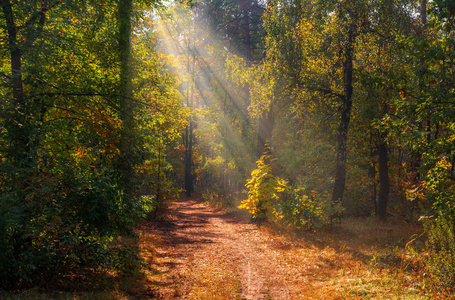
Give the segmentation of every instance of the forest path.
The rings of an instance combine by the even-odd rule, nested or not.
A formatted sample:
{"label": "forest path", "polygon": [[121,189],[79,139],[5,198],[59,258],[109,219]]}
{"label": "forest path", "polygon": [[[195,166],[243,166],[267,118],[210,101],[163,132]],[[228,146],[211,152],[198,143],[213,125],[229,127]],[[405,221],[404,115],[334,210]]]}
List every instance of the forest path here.
{"label": "forest path", "polygon": [[[160,240],[156,247],[152,266],[157,270],[155,282],[157,286],[157,293],[161,299],[336,299],[336,289],[330,281],[333,277],[338,275],[341,269],[346,270],[341,264],[344,258],[332,248],[318,246],[313,243],[305,244],[296,244],[266,228],[259,228],[255,225],[248,223],[248,218],[216,210],[204,204],[188,199],[181,199],[170,204],[171,216],[157,229]],[[352,257],[348,257],[349,264],[353,263]]]}

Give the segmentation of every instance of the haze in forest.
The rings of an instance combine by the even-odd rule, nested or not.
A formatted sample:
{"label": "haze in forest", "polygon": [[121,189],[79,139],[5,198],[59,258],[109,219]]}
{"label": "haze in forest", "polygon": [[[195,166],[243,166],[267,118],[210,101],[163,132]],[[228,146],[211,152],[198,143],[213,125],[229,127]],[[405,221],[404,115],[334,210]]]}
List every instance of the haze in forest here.
{"label": "haze in forest", "polygon": [[241,215],[246,213],[254,225],[292,234],[322,234],[328,231],[341,241],[350,229],[342,224],[376,224],[378,229],[403,223],[421,232],[403,243],[401,261],[418,269],[400,268],[418,284],[419,294],[451,297],[454,284],[454,189],[455,185],[454,46],[455,7],[452,0],[339,0],[202,0],[186,2],[163,2],[156,0],[125,0],[87,1],[63,0],[23,1],[1,0],[0,21],[0,250],[0,288],[15,291],[56,284],[54,278],[138,269],[141,261],[141,226],[152,221],[154,230],[186,212],[195,200]]}

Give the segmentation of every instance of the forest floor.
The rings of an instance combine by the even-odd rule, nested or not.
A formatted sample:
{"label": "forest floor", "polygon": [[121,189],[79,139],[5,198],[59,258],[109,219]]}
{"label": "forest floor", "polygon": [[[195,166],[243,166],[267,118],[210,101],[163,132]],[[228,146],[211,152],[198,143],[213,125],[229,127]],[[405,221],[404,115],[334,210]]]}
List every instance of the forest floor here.
{"label": "forest floor", "polygon": [[420,232],[421,228],[401,222],[378,223],[372,219],[352,221],[346,220],[341,227],[326,231],[295,233],[266,226],[259,227],[249,223],[248,215],[217,210],[203,203],[189,199],[180,199],[170,204],[170,213],[165,222],[145,222],[140,231],[140,246],[143,256],[151,267],[146,276],[149,293],[129,291],[131,295],[146,299],[148,295],[160,299],[368,299],[425,299],[425,282],[421,278],[415,259],[409,259],[412,254],[405,246],[415,234]]}
{"label": "forest floor", "polygon": [[386,223],[378,223],[374,218],[352,219],[343,219],[342,224],[329,230],[307,231],[295,231],[270,225],[260,226],[250,224],[248,212],[235,210],[231,212],[216,209],[198,200],[182,198],[169,203],[168,212],[162,221],[146,221],[138,228],[139,240],[130,240],[132,244],[138,246],[144,263],[138,270],[121,274],[112,273],[97,283],[88,281],[94,288],[87,288],[79,282],[71,282],[76,292],[59,288],[48,290],[34,289],[23,291],[19,294],[0,293],[0,299],[116,299],[120,300],[133,299],[355,299],[433,299],[428,291],[432,288],[426,285],[421,252],[411,250],[422,248],[421,226],[391,219]]}

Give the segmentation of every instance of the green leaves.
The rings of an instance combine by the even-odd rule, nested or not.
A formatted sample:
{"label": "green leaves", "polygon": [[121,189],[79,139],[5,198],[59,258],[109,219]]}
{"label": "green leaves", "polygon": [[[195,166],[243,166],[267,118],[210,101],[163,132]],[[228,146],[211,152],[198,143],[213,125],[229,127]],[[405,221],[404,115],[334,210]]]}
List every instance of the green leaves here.
{"label": "green leaves", "polygon": [[[156,208],[157,186],[162,200],[174,191],[171,178],[173,171],[168,156],[178,162],[177,140],[185,123],[186,114],[176,89],[177,80],[164,71],[160,55],[151,47],[156,39],[151,28],[150,15],[138,11],[126,16],[137,31],[126,29],[123,36],[134,44],[128,51],[129,83],[121,89],[120,76],[121,62],[125,63],[117,38],[118,26],[116,0],[94,1],[53,0],[49,1],[10,1],[2,1],[0,17],[0,43],[6,45],[8,41],[7,22],[14,22],[20,54],[12,65],[10,49],[4,46],[0,52],[1,80],[9,83],[0,85],[0,95],[4,100],[0,105],[0,169],[0,240],[1,244],[0,283],[1,287],[16,288],[25,281],[34,281],[73,271],[106,269],[112,267],[114,256],[129,257],[128,251],[111,251],[107,243],[120,234],[133,234],[134,225],[149,212]],[[123,181],[118,162],[120,157],[131,166],[129,174],[124,174]],[[4,11],[5,5],[9,7],[14,18],[8,18]],[[22,98],[17,97],[17,87],[22,87]],[[21,74],[12,80],[11,71]],[[155,1],[140,1],[143,6]],[[124,104],[135,103],[125,110]],[[125,155],[125,144],[131,146]]]}

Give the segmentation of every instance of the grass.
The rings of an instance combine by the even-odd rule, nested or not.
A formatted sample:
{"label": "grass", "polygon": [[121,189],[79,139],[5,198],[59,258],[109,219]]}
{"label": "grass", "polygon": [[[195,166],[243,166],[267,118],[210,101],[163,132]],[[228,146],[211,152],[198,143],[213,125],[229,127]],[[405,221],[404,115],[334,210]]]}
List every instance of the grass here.
{"label": "grass", "polygon": [[[423,249],[424,241],[421,237],[422,227],[417,224],[408,224],[396,219],[391,219],[386,223],[379,222],[374,218],[364,218],[360,219],[345,219],[340,227],[326,235],[322,240],[326,247],[334,249],[337,253],[336,257],[342,258],[346,261],[341,262],[341,268],[337,275],[337,281],[331,288],[339,291],[342,296],[347,298],[378,299],[428,299],[427,292],[421,276],[424,271],[423,265],[419,263],[419,254]],[[410,243],[414,246],[415,251],[410,249]]]}
{"label": "grass", "polygon": [[[379,222],[374,218],[344,218],[341,225],[330,230],[300,231],[274,226],[270,229],[264,229],[276,240],[282,236],[286,239],[281,243],[291,243],[281,255],[292,265],[298,266],[291,273],[301,275],[302,279],[295,279],[295,286],[306,285],[306,293],[317,299],[433,299],[435,294],[429,289],[428,280],[424,278],[425,265],[422,259],[424,255],[424,240],[422,235],[423,227],[419,224],[409,224],[396,219],[391,219],[386,223]],[[302,266],[307,266],[307,271],[301,272]]]}

